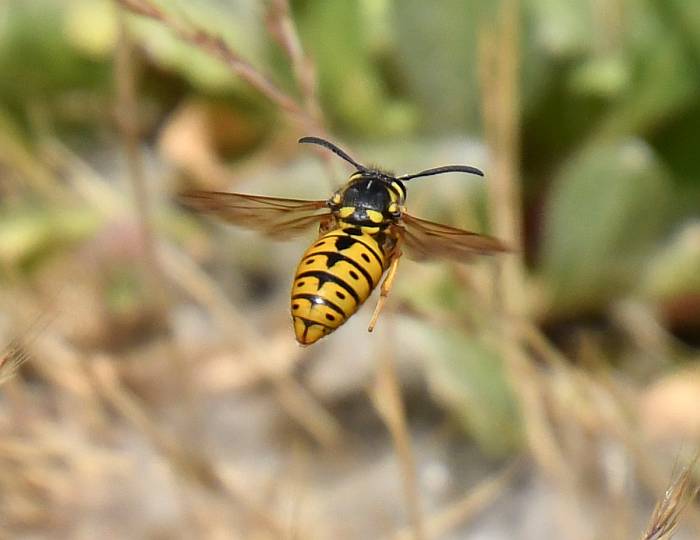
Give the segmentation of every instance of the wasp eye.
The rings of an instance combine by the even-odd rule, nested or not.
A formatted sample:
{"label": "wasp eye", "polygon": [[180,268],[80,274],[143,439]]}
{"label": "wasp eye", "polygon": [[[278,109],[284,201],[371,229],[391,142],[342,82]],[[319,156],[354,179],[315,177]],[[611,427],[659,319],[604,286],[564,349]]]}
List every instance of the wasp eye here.
{"label": "wasp eye", "polygon": [[341,197],[339,193],[337,193],[333,195],[329,201],[329,205],[332,207],[339,207],[342,201]]}

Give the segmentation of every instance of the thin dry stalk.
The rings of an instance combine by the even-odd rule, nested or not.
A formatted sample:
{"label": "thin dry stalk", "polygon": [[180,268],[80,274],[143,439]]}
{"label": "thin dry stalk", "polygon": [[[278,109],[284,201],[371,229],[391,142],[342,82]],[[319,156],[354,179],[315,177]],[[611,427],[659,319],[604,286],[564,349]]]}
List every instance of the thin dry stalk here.
{"label": "thin dry stalk", "polygon": [[295,99],[282,90],[235,51],[220,36],[215,36],[201,28],[186,25],[147,0],[116,0],[122,7],[129,12],[155,20],[163,24],[181,39],[200,49],[211,56],[217,58],[227,65],[233,73],[240,77],[305,127],[315,125],[315,121]]}
{"label": "thin dry stalk", "polygon": [[420,495],[416,469],[416,462],[411,442],[410,432],[408,427],[405,408],[401,393],[399,378],[397,373],[393,351],[386,347],[380,357],[375,382],[371,394],[373,404],[389,430],[399,462],[410,523],[411,523],[411,534],[415,540],[420,540],[426,538],[424,520],[420,500]]}
{"label": "thin dry stalk", "polygon": [[135,49],[122,15],[120,19],[120,32],[114,71],[117,99],[116,119],[125,153],[128,177],[130,183],[132,204],[135,211],[141,243],[143,247],[142,274],[155,301],[161,319],[167,328],[169,355],[173,363],[172,377],[183,395],[183,403],[189,411],[191,427],[195,423],[193,401],[189,373],[189,367],[172,338],[174,334],[170,318],[171,310],[171,302],[165,286],[166,281],[161,262],[156,249],[156,234],[154,230],[149,193],[141,149],[139,117],[137,67],[135,63]]}
{"label": "thin dry stalk", "polygon": [[322,112],[318,98],[317,87],[317,80],[314,63],[305,53],[291,13],[290,5],[288,0],[272,0],[267,20],[269,31],[289,57],[296,80],[304,100],[304,106],[309,116],[319,128],[322,124]]}
{"label": "thin dry stalk", "polygon": [[36,339],[40,336],[50,323],[53,317],[52,315],[42,314],[35,318],[14,338],[0,351],[0,385],[4,384],[14,376],[23,363],[32,358],[29,350]]}
{"label": "thin dry stalk", "polygon": [[[268,368],[271,355],[267,355],[266,340],[251,329],[248,322],[209,276],[199,268],[189,255],[171,244],[163,243],[159,248],[164,271],[168,280],[181,288],[194,298],[210,312],[226,335],[235,328],[239,337],[247,344],[245,349],[251,353],[242,355],[243,361],[247,363],[251,370],[273,383],[277,398],[285,411],[323,445],[334,446],[342,437],[342,430],[333,416],[284,370]],[[67,176],[77,193],[107,217],[111,217],[124,211],[128,206],[122,195],[117,191],[97,172],[56,139],[50,147],[50,153],[57,166],[67,169]],[[279,360],[283,364],[292,365],[289,361]],[[295,348],[289,355],[300,350]]]}
{"label": "thin dry stalk", "polygon": [[538,354],[538,360],[543,361],[551,368],[566,371],[569,362],[563,354],[559,352],[556,348],[536,325],[528,320],[522,320],[517,322],[520,339],[529,346],[532,350]]}
{"label": "thin dry stalk", "polygon": [[47,329],[29,343],[28,348],[33,357],[48,360],[34,362],[33,367],[39,376],[56,389],[60,394],[70,398],[71,402],[75,405],[74,416],[81,418],[85,418],[86,422],[96,427],[103,428],[107,423],[103,408],[83,368],[83,359],[81,355],[71,344],[55,331]]}
{"label": "thin dry stalk", "polygon": [[[320,137],[326,137],[323,119],[323,113],[318,95],[317,79],[315,65],[311,58],[305,53],[291,11],[289,0],[271,0],[267,23],[270,33],[287,55],[292,65],[292,69],[299,89],[303,99],[303,105],[308,117],[308,122],[304,127]],[[332,188],[334,188],[332,178],[333,178],[332,157],[330,153],[319,148],[313,148],[323,161]]]}
{"label": "thin dry stalk", "polygon": [[[537,353],[539,358],[548,364],[551,368],[567,375],[567,381],[578,398],[588,403],[594,403],[589,410],[595,413],[595,420],[602,430],[622,444],[626,451],[634,460],[636,469],[644,485],[653,490],[663,489],[664,483],[657,466],[650,458],[645,442],[640,440],[639,434],[629,422],[637,405],[629,402],[635,398],[621,392],[616,382],[601,371],[595,378],[586,371],[578,371],[574,375],[567,364],[567,360],[534,325],[523,325],[520,330],[525,341]],[[677,485],[685,476],[691,474],[693,466],[699,459],[697,455],[666,492],[667,497],[674,489],[683,487]],[[678,512],[685,510],[689,513],[690,523],[696,530],[700,530],[700,522],[697,511],[686,503]],[[569,414],[565,420],[571,422],[576,420]],[[669,537],[660,535],[659,539]],[[660,500],[657,510],[663,502]],[[660,518],[657,523],[663,524]],[[664,514],[658,514],[661,519]],[[648,532],[653,527],[651,523]]]}
{"label": "thin dry stalk", "polygon": [[116,55],[114,74],[117,95],[116,120],[125,153],[128,179],[130,183],[132,202],[136,216],[143,249],[144,259],[143,270],[151,289],[155,294],[161,308],[165,310],[167,301],[163,285],[162,273],[154,245],[154,235],[150,209],[149,194],[146,184],[142,154],[140,150],[140,127],[138,119],[140,118],[137,93],[137,78],[133,43],[122,19],[120,20],[120,33]]}
{"label": "thin dry stalk", "polygon": [[284,508],[284,513],[287,517],[286,522],[288,523],[286,540],[303,540],[309,538],[321,538],[328,537],[327,526],[323,521],[322,517],[317,514],[311,518],[306,516],[315,505],[314,494],[310,481],[315,464],[313,455],[310,448],[301,439],[295,439],[292,443],[287,462],[280,464],[279,474],[275,477],[276,494]]}
{"label": "thin dry stalk", "polygon": [[700,492],[700,488],[692,479],[693,470],[700,457],[700,452],[683,469],[677,478],[673,479],[662,499],[657,502],[648,527],[642,536],[642,540],[667,540],[671,538],[679,525],[680,517],[688,506],[697,496]]}
{"label": "thin dry stalk", "polygon": [[[187,27],[146,0],[117,0],[123,7],[131,12],[157,20],[170,28],[177,36],[226,63],[235,74],[241,77],[307,128],[312,128],[317,133],[323,133],[320,123],[321,116],[315,90],[315,77],[312,63],[304,54],[289,12],[289,5],[277,4],[277,17],[280,40],[291,58],[306,100],[306,108],[302,107],[292,98],[283,92],[232,49],[219,37],[214,36],[199,28]],[[287,374],[276,374],[266,369],[266,355],[259,345],[265,341],[260,336],[256,336],[245,320],[230,303],[221,300],[223,296],[215,285],[194,265],[189,264],[173,250],[166,248],[171,272],[185,278],[179,284],[192,292],[197,289],[207,304],[225,325],[226,331],[234,328],[248,337],[245,357],[248,363],[272,382],[280,401],[287,411],[324,445],[335,445],[339,439],[341,431],[336,421],[295,381]]]}
{"label": "thin dry stalk", "polygon": [[15,338],[6,345],[0,354],[0,385],[5,383],[14,376],[21,365],[30,357],[23,346],[23,340],[20,338]]}
{"label": "thin dry stalk", "polygon": [[502,258],[497,263],[495,310],[500,315],[495,334],[490,336],[500,350],[507,370],[507,375],[517,397],[522,415],[525,439],[534,458],[541,470],[557,481],[566,496],[561,498],[558,515],[562,522],[561,526],[573,537],[586,537],[581,521],[574,473],[558,441],[548,414],[547,397],[549,390],[547,382],[539,372],[520,335],[519,322],[528,319],[525,291],[526,286],[523,259],[523,230],[521,210],[520,151],[520,30],[521,9],[519,0],[503,0],[500,4],[494,28],[485,28],[479,35],[479,63],[482,92],[484,125],[491,161],[488,186],[492,232],[513,249],[514,253]]}
{"label": "thin dry stalk", "polygon": [[[14,171],[17,182],[13,185],[20,189],[26,188],[33,193],[45,197],[49,200],[59,199],[60,187],[51,174],[36,158],[27,144],[23,143],[13,127],[6,122],[4,117],[0,115],[0,147],[2,151],[0,155],[0,165]],[[11,181],[7,186],[15,190]]]}
{"label": "thin dry stalk", "polygon": [[129,210],[130,206],[125,198],[94,168],[59,140],[54,138],[50,140],[42,141],[44,146],[43,150],[49,165],[64,174],[67,179],[67,189],[84,201],[106,218],[111,218],[123,215]]}
{"label": "thin dry stalk", "polygon": [[[480,512],[496,501],[503,493],[510,484],[522,464],[522,460],[515,460],[509,464],[500,472],[483,480],[461,499],[436,512],[426,519],[426,530],[429,538],[440,538],[446,535],[459,526],[463,527]],[[411,532],[405,528],[393,535],[394,540],[404,540],[410,538]]]}
{"label": "thin dry stalk", "polygon": [[497,288],[502,321],[498,342],[509,372],[509,377],[520,402],[527,441],[537,461],[542,468],[566,484],[571,485],[570,473],[547,418],[543,397],[544,385],[519,338],[515,321],[526,317],[525,295],[525,280],[522,257],[522,239],[521,192],[519,172],[520,150],[520,138],[519,66],[520,4],[518,0],[504,0],[499,10],[495,28],[484,29],[479,37],[479,65],[482,90],[484,125],[491,158],[489,177],[490,212],[493,232],[515,251],[498,261]]}
{"label": "thin dry stalk", "polygon": [[[226,64],[233,73],[244,80],[275,104],[305,131],[321,137],[326,135],[323,119],[323,112],[318,98],[317,81],[314,63],[304,51],[292,17],[288,0],[273,0],[268,18],[268,27],[272,36],[279,44],[290,59],[292,67],[303,101],[302,103],[281,89],[227,44],[221,37],[213,35],[202,28],[189,25],[171,16],[147,0],[116,0],[124,9],[132,13],[158,21],[169,28],[176,36]],[[313,149],[320,155],[327,170],[332,173],[331,161],[332,156],[320,149]]]}
{"label": "thin dry stalk", "polygon": [[513,250],[513,254],[503,259],[500,288],[503,305],[508,313],[521,314],[525,311],[524,297],[523,242],[523,230],[521,210],[520,153],[520,52],[519,48],[520,32],[520,0],[504,0],[499,11],[496,32],[485,30],[480,34],[479,53],[484,114],[484,126],[490,154],[489,189],[490,214],[494,233]]}
{"label": "thin dry stalk", "polygon": [[40,317],[28,328],[18,336],[11,340],[0,352],[0,385],[4,384],[14,376],[23,363],[31,357],[26,347],[27,341],[37,334],[45,324],[45,323]]}
{"label": "thin dry stalk", "polygon": [[167,433],[152,420],[138,400],[121,383],[111,361],[102,354],[90,363],[91,372],[96,387],[101,396],[127,420],[142,432],[167,461],[171,468],[182,477],[217,495],[224,496],[241,506],[255,524],[271,533],[276,538],[282,537],[284,528],[276,517],[252,500],[241,486],[235,485],[230,478],[224,479],[209,459],[194,446]]}
{"label": "thin dry stalk", "polygon": [[[647,488],[655,491],[662,490],[668,485],[666,478],[649,454],[648,441],[641,439],[639,431],[629,420],[634,417],[634,412],[638,406],[636,396],[632,396],[620,389],[618,382],[604,372],[600,372],[595,380],[583,373],[583,381],[591,387],[594,392],[598,393],[600,399],[605,400],[603,405],[596,405],[598,411],[608,409],[605,414],[600,414],[601,420],[608,432],[619,439],[633,458],[641,481]],[[695,530],[696,536],[700,536],[700,513],[693,505],[686,505],[685,509],[688,522]],[[692,462],[698,462],[697,456]],[[692,469],[692,464],[688,466]]]}
{"label": "thin dry stalk", "polygon": [[[169,245],[163,245],[162,252],[169,278],[202,305],[206,307],[220,327],[224,334],[235,328],[237,336],[242,339],[243,351],[241,357],[252,371],[270,381],[276,391],[276,396],[288,414],[307,430],[315,439],[325,446],[335,446],[342,437],[342,429],[332,415],[306,391],[306,389],[288,374],[272,365],[275,357],[289,356],[300,353],[300,349],[294,344],[283,353],[270,354],[269,340],[265,339],[254,330],[248,321],[227,299],[221,288],[184,253]],[[283,357],[277,364],[291,364]]]}

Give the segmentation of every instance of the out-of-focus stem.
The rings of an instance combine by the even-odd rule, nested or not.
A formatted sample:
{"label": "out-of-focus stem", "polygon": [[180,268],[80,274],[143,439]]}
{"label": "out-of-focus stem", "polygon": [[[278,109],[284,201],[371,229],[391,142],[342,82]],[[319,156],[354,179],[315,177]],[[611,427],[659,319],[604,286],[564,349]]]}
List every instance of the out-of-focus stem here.
{"label": "out-of-focus stem", "polygon": [[219,59],[227,65],[232,71],[265,96],[271,101],[294,118],[304,123],[309,122],[308,115],[304,109],[297,101],[282,90],[235,51],[220,37],[211,34],[200,28],[186,26],[147,0],[117,0],[122,7],[133,13],[159,21],[169,28],[181,39]]}
{"label": "out-of-focus stem", "polygon": [[[314,64],[304,51],[297,29],[291,14],[289,0],[272,0],[270,16],[270,23],[271,31],[290,59],[296,80],[304,100],[304,106],[313,124],[307,127],[314,129],[322,128],[322,114],[317,91],[317,81]],[[323,136],[323,128],[318,135]]]}
{"label": "out-of-focus stem", "polygon": [[[157,252],[147,186],[140,143],[140,133],[137,91],[137,78],[133,43],[122,17],[120,23],[120,33],[116,56],[114,73],[117,97],[116,120],[124,148],[133,206],[136,216],[143,253],[142,275],[157,306],[160,317],[168,329],[168,334],[172,337],[173,333],[170,320],[170,300],[165,286],[166,280],[162,265]],[[168,344],[173,362],[173,377],[186,398],[184,402],[191,406],[192,404],[187,365],[172,339],[168,339]]]}
{"label": "out-of-focus stem", "polygon": [[163,293],[159,266],[154,246],[153,228],[149,211],[149,195],[146,185],[142,155],[139,148],[139,115],[137,101],[136,78],[136,66],[134,65],[132,41],[122,21],[116,55],[114,76],[116,89],[116,121],[121,137],[126,159],[127,173],[131,191],[132,201],[138,224],[145,262],[145,276],[161,308],[164,308],[165,300]]}
{"label": "out-of-focus stem", "polygon": [[497,331],[499,345],[508,370],[510,380],[518,397],[523,417],[525,436],[531,451],[542,468],[567,485],[571,486],[571,478],[565,461],[548,420],[543,397],[544,385],[523,344],[518,331],[518,322],[526,317],[524,268],[522,255],[523,243],[522,236],[521,193],[519,169],[520,155],[520,70],[520,0],[503,0],[498,11],[494,28],[485,29],[480,35],[479,52],[485,133],[490,155],[488,178],[492,232],[515,251],[497,261],[496,289],[497,309],[502,323]]}
{"label": "out-of-focus stem", "polygon": [[389,430],[398,460],[404,489],[404,493],[410,524],[411,534],[414,540],[422,540],[426,538],[423,514],[420,501],[420,493],[414,453],[397,371],[394,351],[386,345],[381,352],[374,386],[371,396],[374,405]]}

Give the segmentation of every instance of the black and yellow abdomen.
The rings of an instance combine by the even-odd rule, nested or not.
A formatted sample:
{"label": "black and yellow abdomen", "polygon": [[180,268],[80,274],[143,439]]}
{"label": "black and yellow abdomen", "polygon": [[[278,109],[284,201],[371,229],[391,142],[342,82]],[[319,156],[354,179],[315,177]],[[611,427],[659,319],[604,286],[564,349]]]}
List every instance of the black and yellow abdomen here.
{"label": "black and yellow abdomen", "polygon": [[382,275],[386,269],[388,260],[382,248],[373,235],[362,233],[358,228],[341,228],[329,232],[317,240],[304,254],[298,266],[291,294],[291,309],[297,341],[305,345],[312,344],[322,337],[332,332],[346,321],[370,295],[373,290],[379,283]]}

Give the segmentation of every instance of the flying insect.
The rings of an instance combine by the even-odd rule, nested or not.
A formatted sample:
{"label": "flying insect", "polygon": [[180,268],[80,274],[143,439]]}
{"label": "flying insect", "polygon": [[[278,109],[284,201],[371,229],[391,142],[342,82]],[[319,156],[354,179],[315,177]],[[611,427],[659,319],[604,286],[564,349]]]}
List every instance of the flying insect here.
{"label": "flying insect", "polygon": [[483,176],[483,172],[472,166],[450,165],[399,176],[377,168],[362,165],[333,143],[317,137],[302,137],[299,142],[323,146],[351,164],[356,170],[328,200],[302,200],[233,193],[205,191],[191,191],[180,195],[183,203],[201,212],[214,215],[230,223],[261,232],[273,238],[284,239],[301,234],[314,226],[319,226],[319,236],[302,256],[295,274],[291,292],[291,311],[296,339],[301,345],[309,345],[334,331],[351,317],[381,282],[380,295],[367,331],[373,330],[393,284],[400,258],[405,251],[409,257],[419,260],[441,258],[464,262],[474,255],[489,255],[508,251],[505,245],[496,238],[421,219],[409,214],[404,207],[407,193],[404,183],[412,179],[452,172],[459,172]]}

